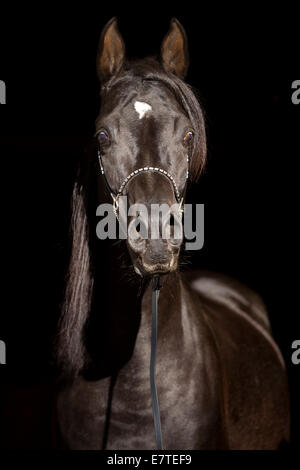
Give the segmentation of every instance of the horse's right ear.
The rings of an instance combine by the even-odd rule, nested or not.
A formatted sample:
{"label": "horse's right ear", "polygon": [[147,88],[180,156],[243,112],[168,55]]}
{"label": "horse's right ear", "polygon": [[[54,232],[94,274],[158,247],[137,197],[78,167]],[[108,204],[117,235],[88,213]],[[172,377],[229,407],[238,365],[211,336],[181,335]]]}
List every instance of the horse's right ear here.
{"label": "horse's right ear", "polygon": [[185,79],[187,73],[189,62],[188,46],[186,34],[184,29],[180,22],[176,18],[172,18],[170,25],[170,28],[162,43],[161,50],[161,60],[164,67],[167,72],[173,73],[182,79]]}
{"label": "horse's right ear", "polygon": [[123,40],[117,26],[117,19],[114,17],[107,23],[102,32],[99,43],[97,58],[97,74],[102,85],[110,79],[115,74],[119,71],[123,63],[125,56],[125,48]]}

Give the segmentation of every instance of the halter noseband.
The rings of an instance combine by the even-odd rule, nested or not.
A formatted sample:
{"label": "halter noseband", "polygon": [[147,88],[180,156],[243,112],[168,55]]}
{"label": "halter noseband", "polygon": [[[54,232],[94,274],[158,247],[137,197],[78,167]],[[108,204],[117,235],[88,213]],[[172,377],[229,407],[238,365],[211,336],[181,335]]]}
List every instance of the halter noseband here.
{"label": "halter noseband", "polygon": [[186,180],[184,188],[181,194],[178,189],[176,182],[173,176],[165,170],[158,167],[153,167],[149,166],[140,168],[132,172],[125,178],[120,187],[117,193],[113,191],[107,180],[102,160],[102,155],[98,149],[98,157],[101,173],[104,177],[105,182],[108,189],[113,200],[113,205],[114,213],[119,221],[118,208],[119,210],[119,204],[118,199],[122,194],[125,188],[129,181],[138,175],[142,173],[150,171],[158,173],[163,175],[168,178],[172,185],[177,203],[179,204],[179,210],[181,213],[183,212],[182,207],[184,201],[188,179],[189,179],[189,157],[187,154],[187,161],[188,167],[186,171]]}

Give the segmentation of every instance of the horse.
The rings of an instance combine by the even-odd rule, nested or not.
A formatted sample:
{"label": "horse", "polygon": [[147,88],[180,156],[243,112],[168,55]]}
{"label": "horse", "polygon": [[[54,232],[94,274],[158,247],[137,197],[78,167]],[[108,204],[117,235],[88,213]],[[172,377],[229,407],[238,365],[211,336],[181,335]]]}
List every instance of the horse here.
{"label": "horse", "polygon": [[[93,151],[83,157],[72,193],[71,237],[70,261],[55,350],[61,378],[55,402],[55,427],[57,447],[68,449],[97,450],[156,449],[149,379],[151,332],[151,279],[160,275],[161,283],[159,302],[156,375],[164,449],[276,449],[289,439],[289,397],[286,370],[280,351],[272,336],[268,314],[260,296],[238,281],[224,275],[201,271],[183,271],[179,269],[183,238],[142,238],[136,227],[137,216],[131,216],[126,241],[99,240],[96,235],[96,209],[99,203],[112,202],[117,216],[119,195],[126,197],[130,208],[135,204],[149,205],[166,203],[170,207],[182,204],[187,181],[197,181],[206,163],[206,138],[204,113],[192,88],[185,82],[189,61],[187,37],[183,27],[177,19],[172,19],[158,56],[131,60],[126,57],[124,43],[115,18],[111,18],[101,33],[97,57],[97,71],[101,86],[101,107],[96,122],[95,142],[100,154]],[[172,212],[173,225],[182,226],[179,211]],[[148,225],[143,215],[139,223]],[[161,217],[157,224],[165,225]]]}

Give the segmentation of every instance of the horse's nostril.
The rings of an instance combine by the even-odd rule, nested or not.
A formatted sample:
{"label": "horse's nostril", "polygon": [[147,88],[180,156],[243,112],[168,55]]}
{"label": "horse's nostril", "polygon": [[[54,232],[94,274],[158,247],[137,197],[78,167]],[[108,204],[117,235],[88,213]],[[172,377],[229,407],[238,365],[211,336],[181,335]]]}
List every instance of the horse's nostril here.
{"label": "horse's nostril", "polygon": [[164,227],[164,236],[167,240],[170,246],[179,247],[182,242],[183,238],[183,232],[181,218],[178,217],[172,213],[171,213],[169,217],[166,221]]}
{"label": "horse's nostril", "polygon": [[134,251],[143,251],[146,243],[145,240],[147,237],[147,229],[146,225],[140,220],[138,219],[134,219],[129,223],[128,230],[128,240],[129,244]]}
{"label": "horse's nostril", "polygon": [[141,238],[142,236],[143,228],[140,222],[138,222],[136,226],[136,231],[140,236]]}
{"label": "horse's nostril", "polygon": [[174,215],[172,214],[171,213],[170,218],[169,225],[172,227],[174,227],[175,223]]}

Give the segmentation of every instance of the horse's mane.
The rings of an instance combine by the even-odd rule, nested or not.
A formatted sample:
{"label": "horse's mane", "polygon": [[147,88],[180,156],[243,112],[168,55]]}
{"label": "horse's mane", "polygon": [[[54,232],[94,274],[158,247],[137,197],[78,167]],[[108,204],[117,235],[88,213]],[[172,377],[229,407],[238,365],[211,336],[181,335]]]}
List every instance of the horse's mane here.
{"label": "horse's mane", "polygon": [[[92,304],[95,268],[93,260],[93,247],[95,235],[95,230],[90,230],[90,217],[89,210],[91,203],[96,201],[96,177],[98,173],[95,168],[95,158],[84,158],[80,164],[72,195],[70,236],[71,240],[71,252],[62,307],[54,349],[56,363],[57,363],[64,377],[75,377],[88,364],[89,359],[85,345],[84,334],[84,329]],[[160,63],[152,58],[126,64],[120,73],[112,78],[101,91],[102,95],[123,80],[130,80],[139,76],[142,80],[159,82],[170,90],[190,120],[195,133],[190,158],[190,177],[191,181],[197,181],[205,164],[206,156],[206,139],[204,119],[201,108],[192,88],[174,75],[164,71]],[[91,211],[95,214],[95,205]]]}

